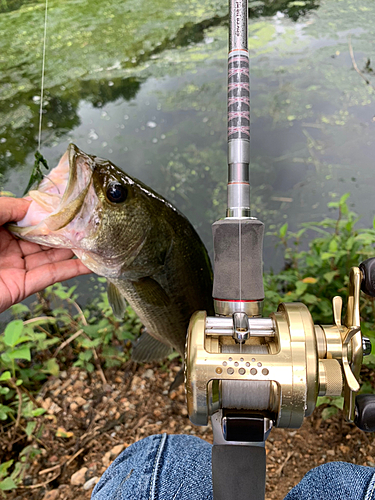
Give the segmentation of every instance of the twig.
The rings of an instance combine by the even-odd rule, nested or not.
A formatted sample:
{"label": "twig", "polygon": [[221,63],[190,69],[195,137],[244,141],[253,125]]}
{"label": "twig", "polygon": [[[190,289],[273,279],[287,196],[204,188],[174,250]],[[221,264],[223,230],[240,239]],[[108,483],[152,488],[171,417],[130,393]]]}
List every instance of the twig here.
{"label": "twig", "polygon": [[18,402],[18,406],[17,417],[15,421],[14,432],[15,433],[18,427],[22,427],[20,425],[21,416],[22,412],[22,393],[20,389],[14,382],[10,380],[10,384],[16,391],[18,395],[19,400]]}
{"label": "twig", "polygon": [[78,304],[72,299],[67,300],[72,304],[73,304],[81,318],[82,323],[86,326],[87,326],[87,321],[82,310]]}
{"label": "twig", "polygon": [[58,464],[54,466],[47,469],[45,469],[41,471],[38,472],[38,475],[43,475],[53,471],[54,470],[58,469],[56,468],[61,468],[62,466],[62,464]]}
{"label": "twig", "polygon": [[349,50],[353,66],[355,70],[361,77],[366,83],[368,85],[374,90],[375,90],[375,88],[370,82],[359,69],[356,63],[352,46],[351,41],[351,37],[349,34],[348,40]]}
{"label": "twig", "polygon": [[[69,459],[69,457],[61,463],[47,469],[45,469],[41,471],[39,471],[38,475],[43,475],[53,471],[59,468],[61,469],[63,466],[67,466],[85,450],[85,446],[84,448],[82,448],[71,457]],[[62,471],[58,472],[61,473],[61,472]]]}
{"label": "twig", "polygon": [[[107,380],[101,367],[99,357],[95,348],[93,347],[92,349],[94,356],[96,366],[99,372],[99,374],[102,380],[103,384],[108,384]],[[82,323],[86,326],[88,325],[87,321],[82,310],[78,304],[73,300],[69,298],[69,302],[74,305],[74,306],[78,312],[81,318]],[[84,334],[87,339],[92,340],[86,335],[88,334]]]}
{"label": "twig", "polygon": [[21,384],[20,389],[21,391],[25,393],[34,404],[39,407],[42,407],[41,403],[37,401],[35,397],[22,385]]}
{"label": "twig", "polygon": [[25,486],[18,486],[18,488],[23,489],[36,489],[44,487],[48,484],[52,482],[59,477],[60,473],[60,470],[57,474],[48,480],[42,483],[37,484],[33,485]]}
{"label": "twig", "polygon": [[[42,441],[37,437],[34,435],[33,434],[33,439],[34,439],[42,446],[48,451],[51,451],[51,449]],[[25,427],[22,426],[22,424],[19,424],[19,428],[27,435]],[[12,414],[10,412],[9,417],[15,422],[16,420]]]}
{"label": "twig", "polygon": [[[95,348],[93,348],[93,352],[95,360],[96,365],[99,372],[99,374],[102,380],[103,384],[108,385],[108,383],[105,376],[100,364],[99,356],[98,355]],[[87,338],[89,338],[88,335]]]}
{"label": "twig", "polygon": [[59,352],[68,345],[79,336],[83,333],[83,329],[80,329],[68,339],[65,341],[59,346],[57,348],[54,354],[53,353],[53,357],[56,357]]}
{"label": "twig", "polygon": [[66,461],[65,465],[67,466],[85,450],[85,447],[82,448],[76,452],[73,456]]}
{"label": "twig", "polygon": [[290,459],[294,452],[292,451],[290,451],[287,455],[287,456],[284,461],[280,466],[275,473],[276,475],[281,476],[283,470],[289,459]]}
{"label": "twig", "polygon": [[38,317],[27,320],[22,323],[25,325],[29,324],[42,320],[47,322],[51,321],[52,322],[56,322],[57,320],[56,318],[48,316],[40,316],[42,317]]}

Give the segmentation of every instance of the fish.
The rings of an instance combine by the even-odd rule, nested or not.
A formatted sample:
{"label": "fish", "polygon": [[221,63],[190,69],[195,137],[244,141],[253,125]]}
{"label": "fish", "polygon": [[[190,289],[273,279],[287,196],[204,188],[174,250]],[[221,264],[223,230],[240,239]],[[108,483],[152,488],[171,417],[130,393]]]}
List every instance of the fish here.
{"label": "fish", "polygon": [[174,350],[184,357],[186,335],[190,318],[196,310],[205,310],[210,315],[214,314],[212,294],[212,268],[206,248],[192,225],[184,215],[168,201],[140,181],[128,175],[110,161],[85,153],[71,143],[58,164],[41,182],[37,189],[29,191],[25,198],[31,201],[28,211],[24,219],[7,227],[11,232],[22,239],[55,248],[69,248],[91,271],[108,279],[108,298],[116,317],[123,318],[127,302],[137,314],[144,326],[144,331],[133,347],[132,358],[138,362],[160,361],[168,356]]}

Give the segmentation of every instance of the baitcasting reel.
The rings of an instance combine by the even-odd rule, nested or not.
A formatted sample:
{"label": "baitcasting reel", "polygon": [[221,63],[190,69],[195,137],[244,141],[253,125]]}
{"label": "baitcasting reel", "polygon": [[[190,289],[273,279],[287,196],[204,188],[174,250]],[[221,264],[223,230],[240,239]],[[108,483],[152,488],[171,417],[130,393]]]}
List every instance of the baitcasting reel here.
{"label": "baitcasting reel", "polygon": [[302,425],[304,417],[311,415],[315,407],[318,396],[344,396],[344,410],[346,419],[352,423],[355,418],[355,393],[360,389],[358,379],[363,356],[371,353],[371,342],[361,336],[360,327],[359,302],[362,274],[360,268],[352,268],[350,273],[348,307],[346,319],[341,324],[342,298],[337,296],[333,300],[334,325],[315,325],[307,307],[301,303],[282,303],[270,318],[250,317],[245,312],[234,312],[232,317],[208,317],[204,311],[194,313],[189,325],[186,357],[186,384],[189,419],[196,425],[207,425],[209,416],[221,420],[222,436],[225,441],[244,442],[264,442],[272,426],[287,428],[298,428]]}
{"label": "baitcasting reel", "polygon": [[264,441],[271,427],[298,428],[302,425],[304,417],[311,415],[315,407],[318,396],[344,396],[344,412],[347,420],[353,423],[355,416],[355,394],[360,388],[358,379],[363,357],[371,352],[371,342],[361,336],[359,303],[362,275],[360,268],[352,268],[349,277],[349,294],[347,312],[344,322],[341,322],[342,298],[337,296],[333,299],[334,325],[314,325],[310,312],[303,303],[282,303],[270,318],[250,317],[244,312],[234,312],[231,317],[208,317],[204,311],[197,311],[191,319],[188,332],[186,360],[186,384],[189,419],[196,425],[207,425],[208,417],[220,412],[223,439],[227,441],[245,441],[260,442]]}

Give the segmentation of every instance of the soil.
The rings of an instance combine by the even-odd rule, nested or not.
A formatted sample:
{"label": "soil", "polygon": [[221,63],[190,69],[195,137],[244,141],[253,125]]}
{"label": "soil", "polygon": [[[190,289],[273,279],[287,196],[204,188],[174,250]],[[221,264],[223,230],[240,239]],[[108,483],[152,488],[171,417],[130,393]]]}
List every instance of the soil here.
{"label": "soil", "polygon": [[[90,478],[99,477],[122,449],[147,436],[165,432],[172,434],[190,434],[198,436],[212,443],[212,427],[194,427],[188,419],[183,386],[168,396],[168,387],[180,368],[175,360],[167,367],[154,364],[140,366],[129,361],[122,370],[110,370],[105,373],[106,382],[98,373],[89,374],[74,368],[62,373],[58,379],[52,379],[44,385],[38,399],[47,412],[44,416],[44,427],[41,434],[39,448],[44,452],[33,460],[21,487],[6,496],[11,500],[85,500],[90,498],[92,487],[84,491],[83,486]],[[374,434],[365,434],[354,426],[344,422],[341,413],[327,420],[321,418],[322,408],[320,407],[307,419],[299,430],[273,429],[266,443],[267,459],[267,477],[266,500],[281,500],[294,485],[312,468],[329,461],[345,461],[375,467],[375,449]],[[17,443],[3,430],[0,436],[2,444],[7,443],[9,452],[2,457],[8,460],[17,447],[24,448],[28,442],[22,440]],[[73,474],[79,471],[82,476],[77,487],[71,484]]]}

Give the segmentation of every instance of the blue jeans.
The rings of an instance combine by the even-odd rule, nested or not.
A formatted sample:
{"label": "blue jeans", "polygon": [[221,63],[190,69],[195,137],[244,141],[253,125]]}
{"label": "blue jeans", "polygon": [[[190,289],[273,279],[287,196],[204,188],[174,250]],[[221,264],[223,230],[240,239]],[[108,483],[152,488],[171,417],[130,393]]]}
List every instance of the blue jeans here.
{"label": "blue jeans", "polygon": [[[91,500],[212,500],[211,457],[211,445],[197,437],[184,435],[172,435],[163,434],[148,437],[132,445],[120,454],[105,472],[93,491]],[[320,466],[307,473],[300,483],[289,492],[284,500],[375,500],[375,468],[360,466],[342,462],[332,462]]]}

